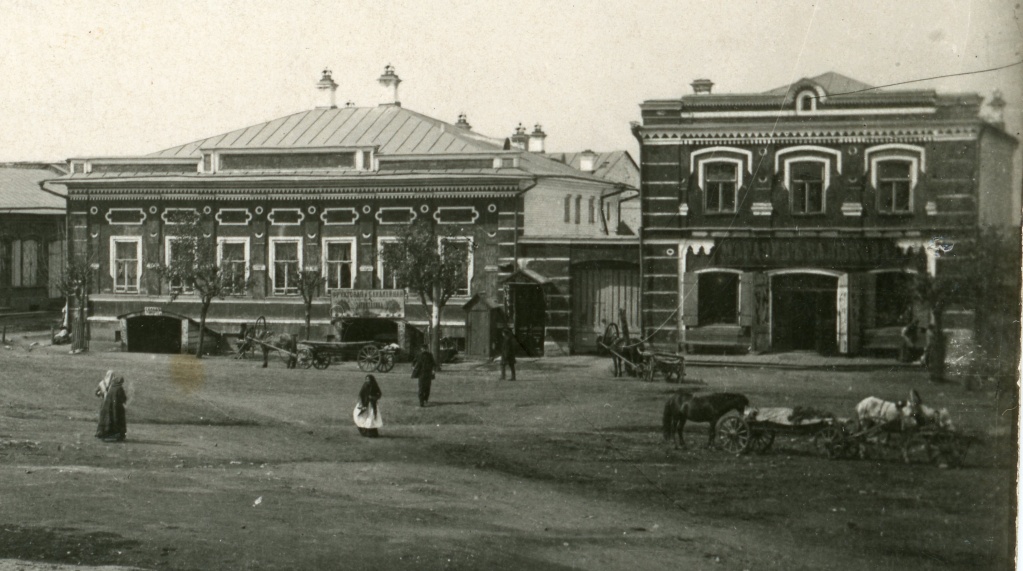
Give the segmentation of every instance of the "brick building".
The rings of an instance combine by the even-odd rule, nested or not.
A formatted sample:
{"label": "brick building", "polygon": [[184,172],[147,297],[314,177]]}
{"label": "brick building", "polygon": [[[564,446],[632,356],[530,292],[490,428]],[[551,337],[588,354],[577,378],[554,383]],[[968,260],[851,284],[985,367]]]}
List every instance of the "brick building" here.
{"label": "brick building", "polygon": [[[465,323],[461,305],[476,293],[509,306],[515,326],[540,350],[549,336],[560,336],[560,288],[549,289],[552,298],[527,299],[535,290],[513,283],[529,238],[553,237],[563,241],[583,228],[617,230],[621,185],[545,157],[542,128],[507,139],[494,139],[474,132],[463,114],[454,125],[402,107],[397,96],[399,78],[390,65],[378,80],[387,95],[384,103],[374,107],[335,106],[336,84],[327,70],[317,85],[329,100],[321,107],[135,158],[70,158],[70,174],[62,181],[68,188],[72,255],[91,261],[98,289],[91,299],[92,334],[121,338],[129,350],[185,351],[195,341],[200,303],[187,293],[170,302],[171,287],[153,269],[173,252],[175,231],[172,214],[180,210],[199,214],[204,235],[218,243],[219,260],[255,285],[211,306],[207,324],[213,331],[232,332],[264,315],[274,331],[300,329],[305,311],[290,275],[299,269],[319,268],[327,279],[324,293],[313,305],[313,339],[333,335],[329,295],[366,294],[399,288],[379,257],[380,248],[404,225],[424,218],[459,236],[444,243],[444,250],[468,256],[465,289],[446,306],[440,320],[446,336],[462,337]],[[397,319],[353,323],[364,337],[390,333],[403,338],[406,326],[422,329],[428,324],[428,312],[410,295]],[[575,210],[571,221],[545,218],[552,202]]]}
{"label": "brick building", "polygon": [[[924,323],[926,310],[913,304],[907,284],[911,272],[942,272],[941,250],[953,245],[967,246],[980,227],[1019,225],[1011,176],[1015,140],[994,120],[982,119],[982,98],[974,94],[940,94],[930,90],[881,90],[835,73],[828,73],[763,93],[712,94],[710,80],[693,81],[694,93],[674,99],[645,101],[641,106],[642,122],[632,127],[641,147],[642,189],[643,307],[645,332],[657,342],[759,351],[812,350],[824,353],[853,354],[872,348],[891,348],[901,327],[914,317]],[[967,341],[973,328],[969,311],[953,311],[944,321],[954,336]]]}

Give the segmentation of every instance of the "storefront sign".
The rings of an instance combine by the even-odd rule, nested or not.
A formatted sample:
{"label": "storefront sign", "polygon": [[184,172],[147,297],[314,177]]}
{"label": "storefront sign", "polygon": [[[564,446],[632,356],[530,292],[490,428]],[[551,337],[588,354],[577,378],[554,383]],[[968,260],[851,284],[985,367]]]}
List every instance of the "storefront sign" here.
{"label": "storefront sign", "polygon": [[331,319],[348,318],[394,318],[403,319],[405,315],[405,304],[406,292],[402,290],[373,290],[346,289],[331,291]]}
{"label": "storefront sign", "polygon": [[266,265],[262,264],[253,264],[251,268],[253,272],[254,271],[265,271],[266,269]]}
{"label": "storefront sign", "polygon": [[374,269],[372,265],[360,265],[359,267],[359,271],[362,272],[372,272]]}
{"label": "storefront sign", "polygon": [[790,239],[783,238],[768,240],[747,240],[737,239],[721,241],[716,247],[714,254],[720,262],[726,265],[737,265],[749,268],[754,267],[816,266],[827,267],[837,266],[848,267],[874,267],[883,262],[905,259],[890,240],[852,239],[822,239],[818,238]]}
{"label": "storefront sign", "polygon": [[143,316],[162,316],[162,308],[148,306],[143,308]]}

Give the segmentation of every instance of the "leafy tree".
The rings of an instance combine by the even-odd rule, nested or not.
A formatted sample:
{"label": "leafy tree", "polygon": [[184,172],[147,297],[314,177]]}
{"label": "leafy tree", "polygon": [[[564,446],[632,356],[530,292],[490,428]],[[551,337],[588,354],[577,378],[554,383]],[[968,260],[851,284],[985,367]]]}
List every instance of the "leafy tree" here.
{"label": "leafy tree", "polygon": [[1008,363],[1014,367],[1018,363],[1020,322],[1020,229],[1010,230],[990,227],[981,229],[973,239],[939,247],[939,270],[936,276],[917,274],[914,286],[914,297],[928,306],[931,314],[927,352],[931,379],[937,381],[944,379],[945,367],[944,311],[953,305],[974,310],[980,360]]}
{"label": "leafy tree", "polygon": [[172,254],[168,263],[161,265],[155,270],[171,284],[171,303],[184,293],[194,292],[201,304],[199,337],[196,357],[201,359],[205,337],[205,326],[209,308],[214,299],[222,299],[229,294],[238,293],[249,289],[250,282],[239,276],[226,265],[217,263],[217,245],[213,239],[203,235],[199,217],[196,213],[176,212],[169,220],[177,231],[172,240]]}
{"label": "leafy tree", "polygon": [[89,294],[91,288],[93,271],[90,263],[87,259],[79,258],[68,262],[57,284],[63,296],[69,300],[74,300],[77,305],[77,313],[72,319],[71,337],[72,341],[72,351],[86,350],[86,314]]}
{"label": "leafy tree", "polygon": [[[468,262],[476,242],[450,232],[442,235],[431,222],[421,219],[400,229],[394,242],[386,242],[381,254],[385,267],[394,274],[396,282],[418,297],[424,306],[429,306],[431,313],[430,321],[431,331],[430,348],[435,357],[440,353],[440,316],[443,308],[453,295],[466,292]],[[468,243],[468,254],[462,247]]]}
{"label": "leafy tree", "polygon": [[310,334],[310,328],[312,305],[315,298],[318,292],[326,280],[318,267],[309,267],[298,272],[295,276],[294,282],[299,292],[303,299],[305,312],[305,327],[306,331],[305,336],[308,341]]}

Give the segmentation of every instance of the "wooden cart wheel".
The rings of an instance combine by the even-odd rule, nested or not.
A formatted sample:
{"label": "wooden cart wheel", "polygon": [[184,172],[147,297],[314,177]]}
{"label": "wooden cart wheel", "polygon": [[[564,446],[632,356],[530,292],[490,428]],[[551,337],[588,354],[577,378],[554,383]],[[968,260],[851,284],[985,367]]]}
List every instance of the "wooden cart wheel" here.
{"label": "wooden cart wheel", "polygon": [[394,368],[395,364],[395,357],[394,353],[390,352],[380,352],[380,361],[377,367],[377,370],[382,373],[386,373],[390,371]]}
{"label": "wooden cart wheel", "polygon": [[721,448],[731,453],[740,454],[748,450],[751,440],[751,431],[747,422],[742,418],[738,416],[727,416],[719,421],[716,431],[717,435],[717,442]]}
{"label": "wooden cart wheel", "polygon": [[320,370],[324,370],[328,368],[331,363],[331,358],[329,355],[325,355],[316,353],[315,352],[312,364],[315,369]]}
{"label": "wooden cart wheel", "polygon": [[755,453],[762,454],[768,451],[772,445],[775,438],[775,432],[768,430],[756,430],[751,433],[749,448],[749,451]]}
{"label": "wooden cart wheel", "polygon": [[929,439],[927,446],[929,460],[935,464],[944,467],[958,467],[962,465],[965,456],[968,451],[969,443],[966,439],[960,437],[950,432],[939,432]]}
{"label": "wooden cart wheel", "polygon": [[297,366],[304,369],[310,368],[313,364],[315,359],[312,350],[308,347],[303,347],[298,350]]}
{"label": "wooden cart wheel", "polygon": [[814,442],[819,452],[824,456],[830,459],[838,459],[844,457],[848,446],[847,438],[841,426],[832,424],[819,431],[814,437]]}
{"label": "wooden cart wheel", "polygon": [[268,332],[267,325],[265,317],[260,316],[256,321],[252,329],[252,336],[259,340],[264,340],[264,339]]}
{"label": "wooden cart wheel", "polygon": [[377,371],[381,361],[381,353],[378,347],[375,345],[370,344],[361,348],[358,353],[358,363],[359,369],[365,372]]}

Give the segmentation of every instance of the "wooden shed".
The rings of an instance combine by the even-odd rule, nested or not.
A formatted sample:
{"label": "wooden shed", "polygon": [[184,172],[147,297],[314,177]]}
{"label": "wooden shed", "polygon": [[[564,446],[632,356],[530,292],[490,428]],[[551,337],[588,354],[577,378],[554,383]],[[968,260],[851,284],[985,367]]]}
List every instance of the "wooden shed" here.
{"label": "wooden shed", "polygon": [[465,353],[467,358],[481,358],[490,359],[500,354],[500,347],[502,331],[506,324],[506,318],[502,305],[491,300],[480,294],[476,294],[466,303],[462,306],[466,315],[466,336]]}

